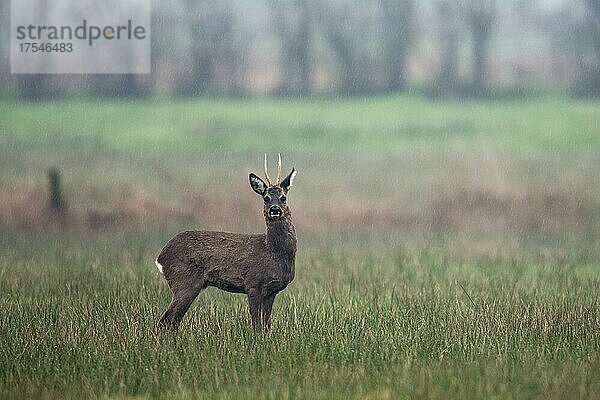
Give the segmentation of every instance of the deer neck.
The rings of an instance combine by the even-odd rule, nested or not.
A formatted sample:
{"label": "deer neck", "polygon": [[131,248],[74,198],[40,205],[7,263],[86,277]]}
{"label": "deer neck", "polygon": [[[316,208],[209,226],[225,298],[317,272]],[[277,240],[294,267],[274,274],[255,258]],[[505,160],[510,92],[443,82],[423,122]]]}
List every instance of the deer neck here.
{"label": "deer neck", "polygon": [[288,212],[283,218],[274,221],[266,220],[267,229],[266,238],[267,249],[279,257],[283,258],[287,261],[294,260],[296,251],[296,237],[295,228],[292,222],[291,217]]}

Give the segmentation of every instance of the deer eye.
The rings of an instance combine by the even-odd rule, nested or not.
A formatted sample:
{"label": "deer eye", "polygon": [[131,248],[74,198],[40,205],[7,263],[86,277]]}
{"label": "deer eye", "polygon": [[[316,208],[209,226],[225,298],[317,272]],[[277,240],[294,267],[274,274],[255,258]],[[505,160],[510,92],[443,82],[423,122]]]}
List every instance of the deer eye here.
{"label": "deer eye", "polygon": [[285,195],[283,195],[280,197],[280,201],[282,202],[286,202],[287,199]]}
{"label": "deer eye", "polygon": [[268,196],[264,196],[264,202],[267,203],[271,200],[270,196],[266,195]]}

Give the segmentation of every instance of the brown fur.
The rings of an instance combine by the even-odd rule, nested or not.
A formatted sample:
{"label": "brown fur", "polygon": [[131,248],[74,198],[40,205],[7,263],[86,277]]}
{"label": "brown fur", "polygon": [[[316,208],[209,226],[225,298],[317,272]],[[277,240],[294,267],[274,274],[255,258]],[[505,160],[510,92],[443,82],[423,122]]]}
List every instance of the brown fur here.
{"label": "brown fur", "polygon": [[[296,235],[289,208],[284,200],[291,182],[290,176],[278,186],[267,187],[262,180],[252,174],[250,178],[253,189],[263,197],[265,218],[267,227],[266,234],[249,235],[224,232],[204,231],[187,231],[179,233],[168,242],[159,255],[157,260],[173,294],[172,303],[159,319],[159,324],[172,328],[176,328],[200,291],[211,286],[230,292],[247,294],[253,328],[257,331],[268,330],[270,326],[272,306],[277,293],[284,289],[294,279],[295,271]],[[274,207],[282,210],[282,215],[274,217],[269,212]],[[265,186],[255,187],[252,176]]]}

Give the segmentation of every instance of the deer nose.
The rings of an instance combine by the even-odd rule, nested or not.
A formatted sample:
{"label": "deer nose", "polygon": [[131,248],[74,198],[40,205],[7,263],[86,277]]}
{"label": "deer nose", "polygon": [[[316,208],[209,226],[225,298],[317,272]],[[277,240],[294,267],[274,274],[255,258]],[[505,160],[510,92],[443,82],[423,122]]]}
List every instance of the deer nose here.
{"label": "deer nose", "polygon": [[283,214],[283,210],[277,205],[272,205],[269,209],[269,215],[273,217],[274,216],[280,216]]}

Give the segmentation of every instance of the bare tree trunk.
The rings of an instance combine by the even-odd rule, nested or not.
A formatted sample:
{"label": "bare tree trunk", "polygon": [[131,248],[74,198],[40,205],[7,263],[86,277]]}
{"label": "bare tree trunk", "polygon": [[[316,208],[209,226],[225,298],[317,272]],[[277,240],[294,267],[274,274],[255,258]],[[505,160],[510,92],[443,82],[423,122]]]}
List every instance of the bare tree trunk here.
{"label": "bare tree trunk", "polygon": [[311,62],[310,58],[311,36],[311,20],[309,7],[307,0],[300,0],[300,18],[298,40],[298,52],[297,50],[299,69],[299,93],[302,95],[307,95],[311,90]]}
{"label": "bare tree trunk", "polygon": [[[47,74],[18,74],[17,83],[19,91],[19,95],[22,99],[30,101],[40,100],[51,96],[51,92]],[[42,7],[38,11],[38,16],[42,21],[46,19],[50,5],[45,2]]]}
{"label": "bare tree trunk", "polygon": [[587,10],[587,20],[588,29],[593,47],[594,57],[593,61],[588,65],[582,62],[579,82],[575,83],[574,94],[578,96],[591,97],[600,97],[600,0],[586,0]]}
{"label": "bare tree trunk", "polygon": [[272,4],[273,19],[281,45],[280,65],[282,70],[282,76],[279,90],[279,94],[292,95],[308,95],[312,88],[311,75],[312,71],[311,60],[311,46],[312,20],[308,0],[293,0],[292,4],[274,0]]}
{"label": "bare tree trunk", "polygon": [[474,95],[479,96],[483,95],[487,87],[487,73],[489,49],[496,17],[496,9],[495,0],[472,0],[467,11],[468,15],[468,21],[472,37],[472,55],[473,59],[472,76],[472,90]]}
{"label": "bare tree trunk", "polygon": [[385,87],[387,91],[396,92],[404,89],[406,85],[407,62],[414,34],[414,5],[413,0],[380,0],[380,3],[383,15],[382,19],[385,25],[385,66],[386,78]]}
{"label": "bare tree trunk", "polygon": [[355,23],[358,23],[360,11],[355,9],[350,3],[340,4],[320,2],[317,14],[319,19],[319,27],[323,31],[326,41],[333,53],[333,57],[339,68],[338,90],[341,95],[350,96],[361,94],[369,91],[372,87],[372,74],[369,74],[367,57],[363,57],[364,53],[361,52],[360,39],[357,35]]}
{"label": "bare tree trunk", "polygon": [[345,95],[354,95],[360,93],[363,88],[359,74],[358,67],[358,63],[351,46],[351,40],[338,31],[330,28],[327,32],[328,40],[338,60],[341,67],[341,75],[342,79],[341,88],[341,93]]}
{"label": "bare tree trunk", "polygon": [[461,87],[458,71],[459,32],[456,7],[451,2],[444,0],[439,3],[437,8],[439,29],[439,38],[441,58],[440,66],[436,80],[433,96],[437,97],[454,97],[459,95],[460,85]]}
{"label": "bare tree trunk", "polygon": [[[191,96],[195,96],[207,94],[211,88],[213,81],[214,72],[213,55],[207,46],[198,46],[193,53],[193,63],[192,76],[189,82],[189,90],[188,94]],[[196,36],[192,39],[193,43],[198,43],[198,41],[203,39]]]}
{"label": "bare tree trunk", "polygon": [[213,83],[214,67],[214,46],[211,46],[212,36],[211,26],[217,21],[211,20],[207,6],[204,2],[200,1],[189,0],[185,2],[188,19],[188,26],[192,47],[191,52],[192,56],[191,75],[187,77],[181,82],[178,91],[180,95],[187,96],[197,96],[205,94],[209,91]]}
{"label": "bare tree trunk", "polygon": [[242,62],[234,44],[235,22],[235,16],[231,4],[227,2],[212,3],[204,1],[188,0],[186,4],[187,26],[190,37],[191,49],[191,70],[177,83],[176,94],[182,96],[195,96],[204,95],[214,91],[225,92],[231,88],[234,76],[226,76],[227,72],[231,73],[235,69],[232,64],[238,64]]}
{"label": "bare tree trunk", "polygon": [[600,63],[600,0],[587,0],[587,5],[590,12],[589,17],[592,30],[593,42],[596,54],[596,62]]}
{"label": "bare tree trunk", "polygon": [[489,32],[484,30],[474,31],[473,38],[473,79],[472,77],[473,90],[475,94],[480,95],[483,93],[487,84],[486,81],[489,39]]}

